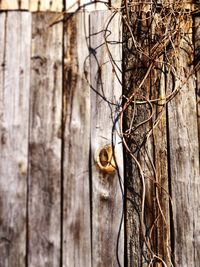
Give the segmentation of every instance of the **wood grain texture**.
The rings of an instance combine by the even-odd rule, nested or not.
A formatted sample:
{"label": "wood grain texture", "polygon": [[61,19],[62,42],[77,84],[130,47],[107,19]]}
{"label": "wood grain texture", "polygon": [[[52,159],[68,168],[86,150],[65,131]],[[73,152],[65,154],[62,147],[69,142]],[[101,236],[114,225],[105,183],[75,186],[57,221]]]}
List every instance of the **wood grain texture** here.
{"label": "wood grain texture", "polygon": [[0,70],[0,266],[4,267],[8,267],[12,266],[21,267],[25,266],[26,242],[26,209],[27,187],[28,146],[29,93],[30,71],[31,35],[31,17],[29,13],[10,12],[12,13],[0,13]]}
{"label": "wood grain texture", "polygon": [[20,0],[22,1],[16,0],[1,0],[0,3],[0,10],[29,10],[34,12],[35,11],[51,11],[58,12],[63,10],[63,1],[61,0]]}
{"label": "wood grain texture", "polygon": [[[167,122],[166,99],[166,89],[165,58],[162,53],[157,60],[154,68],[152,68],[150,77],[151,81],[151,88],[153,99],[160,99],[154,106],[154,110],[155,114],[153,120],[153,139],[152,141],[154,149],[154,158],[155,172],[154,177],[155,185],[155,200],[156,206],[155,211],[157,220],[155,223],[156,227],[156,243],[157,247],[156,251],[158,256],[164,261],[167,266],[171,266],[171,253],[170,230],[170,204],[169,206],[170,199],[169,186],[168,163],[168,154],[167,131]],[[161,39],[162,34],[161,27],[163,20],[160,13],[154,14],[154,19],[151,26],[151,35],[152,40],[151,47],[156,45],[157,40]],[[158,266],[163,263],[157,262]],[[154,201],[154,198],[151,199]]]}
{"label": "wood grain texture", "polygon": [[111,0],[111,7],[117,8],[121,8],[122,2],[121,0]]}
{"label": "wood grain texture", "polygon": [[[81,12],[67,21],[64,28],[64,86],[63,119],[64,126],[63,129],[64,150],[63,159],[63,188],[64,192],[63,215],[63,266],[67,267],[72,266],[76,267],[83,266],[91,267],[91,236],[90,213],[90,175],[89,171],[90,153],[90,88],[87,82],[90,73],[88,56],[89,54],[86,38],[88,37],[89,27],[89,18],[87,13]],[[87,80],[85,76],[87,74]]]}
{"label": "wood grain texture", "polygon": [[28,236],[29,240],[28,253],[28,262],[29,266],[53,266],[57,267],[60,263],[61,207],[61,130],[62,98],[62,35],[63,28],[62,23],[49,27],[49,21],[53,15],[48,13],[38,13],[33,14],[32,35],[31,81],[30,108],[30,123],[29,158],[29,181],[28,190],[29,194],[28,203]]}
{"label": "wood grain texture", "polygon": [[[145,119],[149,121],[139,127],[131,132],[132,138],[136,140],[136,149],[132,149],[135,151],[135,158],[138,152],[138,160],[142,169],[145,180],[143,184],[141,181],[140,172],[135,161],[133,161],[134,169],[134,178],[139,183],[141,182],[141,189],[140,193],[141,199],[141,210],[139,214],[138,222],[139,226],[137,231],[141,231],[137,238],[139,239],[142,245],[139,247],[143,247],[143,251],[147,251],[147,255],[150,259],[150,254],[146,244],[143,240],[145,235],[147,241],[151,246],[152,251],[157,252],[157,239],[156,235],[157,229],[155,222],[157,214],[157,207],[155,183],[156,179],[152,166],[154,163],[155,148],[153,142],[153,137],[151,129],[152,129],[153,119],[150,119],[154,110],[149,104],[144,105],[136,105],[134,110],[131,115],[132,123],[132,129],[138,125],[143,123]],[[151,30],[149,30],[149,25],[147,19],[151,6],[146,4],[142,7],[141,14],[141,21],[136,22],[137,26],[141,28],[140,32],[138,34],[139,41],[143,48],[144,53],[151,56],[150,48],[153,42],[153,37],[151,44],[150,37],[145,36],[146,31],[152,32],[154,21],[152,21]],[[150,99],[155,92],[155,85],[152,84],[159,74],[155,72],[151,71],[151,75],[147,77],[144,84],[135,99],[136,103],[140,99]],[[129,266],[134,266],[139,258],[143,256],[143,267],[149,266],[148,265],[143,254],[137,255],[133,261],[129,257]],[[136,56],[134,60],[136,64],[134,75],[136,77],[140,75],[139,67],[141,63]],[[126,196],[133,201],[134,197],[134,193],[130,190]],[[146,66],[143,64],[143,71],[141,77],[138,79],[142,80],[147,70]],[[144,212],[142,209],[143,195],[145,192],[144,205]],[[134,188],[135,187],[136,193],[139,188],[131,181]],[[136,221],[135,213],[135,210],[132,215]],[[129,205],[133,207],[133,202],[130,201]],[[132,91],[138,86],[134,85]],[[134,113],[136,114],[134,119],[132,117]],[[134,179],[130,177],[129,176],[130,181]],[[133,227],[134,220],[131,225]],[[142,60],[145,60],[144,55]],[[135,144],[133,140],[133,147]]]}
{"label": "wood grain texture", "polygon": [[[161,63],[156,70],[156,67],[152,72],[151,78],[152,80],[152,86],[155,99],[161,99],[155,107],[156,117],[157,121],[155,121],[153,133],[154,139],[154,154],[155,168],[156,176],[155,174],[156,190],[157,216],[157,254],[163,259],[167,266],[171,266],[171,259],[170,226],[170,214],[169,205],[170,199],[169,188],[168,165],[168,155],[167,132],[167,125],[166,102],[165,100],[166,96],[165,76],[164,72],[165,72],[164,64]],[[159,62],[164,62],[162,55]]]}
{"label": "wood grain texture", "polygon": [[[97,11],[90,14],[90,20],[91,70],[91,85],[93,89],[91,92],[91,142],[92,164],[92,266],[118,266],[116,252],[118,249],[118,259],[123,267],[124,244],[123,239],[123,224],[120,233],[120,237],[118,241],[119,228],[123,209],[122,193],[120,189],[119,178],[123,180],[123,161],[121,141],[117,132],[118,122],[115,121],[118,113],[121,102],[122,89],[120,84],[116,77],[116,73],[121,82],[121,44],[117,43],[121,40],[121,29],[120,18],[117,13],[111,20],[112,13],[108,11]],[[113,174],[108,174],[100,172],[94,161],[96,150],[105,145],[113,143],[120,174],[120,178],[118,177],[117,173]],[[104,37],[110,34],[106,41],[113,41],[106,47]],[[117,62],[114,67],[111,63],[111,56]],[[113,124],[115,124],[112,141],[112,130]],[[107,24],[110,19],[110,25]]]}
{"label": "wood grain texture", "polygon": [[[196,17],[194,20],[194,39],[195,51],[194,66],[196,69],[196,99],[197,107],[196,105],[197,111],[197,115],[198,133],[198,139],[199,161],[200,163],[200,66],[199,68],[200,63],[199,59],[200,51],[200,17]],[[195,238],[195,245],[197,248],[195,252],[195,262],[199,264],[200,262],[200,249],[199,247],[200,241],[199,235],[200,237],[200,223],[198,219],[196,219],[195,224],[195,232],[197,236]],[[199,200],[195,205],[195,214],[196,218],[200,218],[200,207]],[[194,192],[195,194],[195,199],[199,199],[198,197],[200,193],[200,186],[198,185]],[[200,179],[198,179],[198,184],[200,183],[199,181]],[[200,173],[199,176],[200,178]]]}
{"label": "wood grain texture", "polygon": [[29,6],[29,10],[32,11],[50,11],[61,12],[63,9],[63,1],[61,0],[32,0],[28,0],[30,1]]}
{"label": "wood grain texture", "polygon": [[200,152],[200,16],[199,18],[198,16],[194,18],[194,39],[195,51],[194,66],[196,69],[196,79],[197,77],[196,83],[197,87],[196,89],[197,107],[197,117],[198,129],[199,147],[199,154]]}
{"label": "wood grain texture", "polygon": [[109,1],[107,0],[101,2],[105,2],[103,3],[100,2],[96,1],[98,2],[93,1],[94,3],[92,11],[93,10],[94,10],[99,11],[97,10],[101,11],[106,10],[104,11],[108,10],[108,8],[107,4],[104,3],[108,3],[109,6]]}
{"label": "wood grain texture", "polygon": [[0,10],[28,10],[29,8],[29,0],[20,0],[22,1],[14,0],[1,0],[0,3]]}
{"label": "wood grain texture", "polygon": [[182,31],[177,40],[176,57],[172,57],[172,64],[176,71],[175,74],[173,69],[168,69],[168,75],[167,88],[168,92],[175,90],[180,86],[180,91],[168,105],[168,120],[169,134],[170,156],[171,190],[173,205],[174,234],[172,233],[174,240],[172,240],[174,244],[174,255],[177,266],[189,266],[194,267],[198,265],[200,261],[200,244],[199,239],[200,233],[199,210],[200,204],[199,191],[200,193],[199,154],[197,120],[195,89],[195,79],[194,75],[188,76],[192,70],[192,67],[189,67],[191,62],[191,55],[193,55],[192,36],[191,32],[192,28],[192,22],[191,17],[182,21],[180,26]]}
{"label": "wood grain texture", "polygon": [[[154,170],[151,169],[154,162],[154,151],[152,134],[148,134],[153,124],[152,114],[153,108],[148,103],[141,105],[135,103],[152,98],[154,88],[150,78],[145,79],[143,86],[138,89],[145,76],[149,64],[143,54],[151,56],[150,51],[151,30],[147,19],[150,6],[146,4],[142,6],[140,12],[138,12],[138,6],[135,6],[135,11],[130,13],[131,26],[134,36],[137,36],[138,44],[142,46],[144,54],[139,52],[135,46],[128,28],[124,27],[123,37],[124,37],[123,55],[124,67],[123,71],[124,81],[123,94],[129,98],[131,94],[136,93],[132,103],[131,103],[124,113],[124,136],[132,155],[125,149],[126,183],[126,234],[127,256],[127,267],[144,266],[148,266],[147,260],[151,257],[146,244],[149,243],[153,252],[156,253],[156,226],[153,227],[156,218],[155,180]],[[141,179],[142,172],[144,179]],[[140,16],[141,20],[136,19]],[[144,235],[147,242],[144,241]],[[142,168],[139,170],[138,166]],[[134,160],[137,159],[138,163]]]}
{"label": "wood grain texture", "polygon": [[105,0],[101,3],[97,1],[91,0],[79,0],[81,1],[75,0],[66,0],[66,8],[67,12],[74,12],[79,8],[81,8],[81,10],[93,11],[96,10],[106,10],[109,8],[104,4],[109,2]]}
{"label": "wood grain texture", "polygon": [[[59,12],[63,11],[64,6],[63,4],[63,0],[20,0],[22,1],[14,0],[1,0],[0,3],[0,10],[28,10],[32,12],[39,11],[46,11]],[[75,12],[79,6],[83,9],[92,11],[97,10],[107,10],[108,8],[103,2],[108,3],[108,1],[102,1],[102,3],[99,3],[93,0],[65,0],[65,9],[68,13],[71,12]],[[121,5],[121,1],[115,0],[113,1],[112,2],[112,6],[118,9]]]}
{"label": "wood grain texture", "polygon": [[75,12],[78,8],[80,5],[80,1],[74,0],[65,0],[66,11],[69,12]]}
{"label": "wood grain texture", "polygon": [[[141,198],[140,195],[141,190],[142,190],[138,172],[134,161],[128,152],[129,151],[124,150],[125,162],[125,169],[126,177],[125,181],[126,199],[126,240],[127,256],[126,254],[127,262],[127,266],[132,267],[139,266],[142,261],[142,251],[140,237],[141,239],[140,222]],[[134,48],[131,42],[127,45],[126,44],[128,39],[131,39],[130,31],[126,25],[123,25],[123,59],[125,63],[123,70],[124,81],[123,94],[127,97],[137,85],[137,81],[133,78],[137,76],[133,74],[132,70],[137,72],[137,68],[139,65],[136,58],[132,54],[129,50]],[[124,132],[130,128],[132,121],[133,123],[132,117],[134,113],[134,107],[126,110],[124,117]],[[144,113],[140,109],[140,118],[138,115],[134,121],[135,125],[141,122],[136,119],[140,119]],[[134,27],[135,23],[133,13],[130,13],[131,26]],[[130,140],[129,145],[130,143],[132,151],[135,151],[135,142]],[[136,142],[140,142],[137,138]],[[139,40],[142,38],[138,38]],[[135,179],[131,178],[135,177]]]}

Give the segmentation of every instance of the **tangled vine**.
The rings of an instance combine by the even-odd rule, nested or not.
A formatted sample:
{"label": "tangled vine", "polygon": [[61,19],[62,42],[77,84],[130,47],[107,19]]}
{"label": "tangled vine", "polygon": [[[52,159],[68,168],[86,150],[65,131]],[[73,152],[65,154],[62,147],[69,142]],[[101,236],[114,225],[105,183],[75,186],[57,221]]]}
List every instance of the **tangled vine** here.
{"label": "tangled vine", "polygon": [[[168,117],[170,103],[188,82],[194,78],[194,73],[198,66],[198,61],[194,67],[193,61],[194,51],[192,40],[193,26],[192,13],[196,12],[189,3],[185,4],[181,1],[163,1],[164,5],[154,1],[149,2],[135,1],[129,2],[125,1],[122,13],[122,17],[124,25],[123,40],[123,69],[124,77],[123,84],[124,100],[122,116],[124,120],[123,137],[123,142],[127,152],[126,161],[127,182],[126,186],[127,212],[128,251],[143,256],[134,258],[130,266],[172,266],[176,266],[176,261],[173,254],[174,249],[173,222],[173,201],[171,197],[170,178],[170,168],[166,163],[170,161],[169,154],[168,135],[167,128],[170,127]],[[135,247],[138,242],[141,247]]]}
{"label": "tangled vine", "polygon": [[[124,212],[126,221],[127,253],[128,266],[176,266],[176,261],[174,257],[173,208],[173,200],[170,185],[169,149],[168,138],[169,119],[168,115],[171,103],[181,90],[194,78],[194,74],[200,63],[194,60],[193,33],[193,22],[192,15],[200,9],[193,4],[178,0],[174,1],[164,1],[154,0],[148,1],[124,0],[120,7],[113,6],[103,1],[95,1],[104,4],[112,11],[111,18],[102,30],[105,42],[113,69],[117,66],[109,50],[108,26],[116,13],[121,17],[123,32],[122,45],[123,49],[122,70],[122,78],[121,85],[123,89],[123,99],[117,119],[114,123],[120,122],[120,133],[126,153],[125,160],[126,171],[125,184]],[[90,54],[88,58],[95,53],[94,49],[88,46]],[[77,12],[84,8],[88,5],[77,7]],[[110,105],[111,103],[102,95],[103,99]]]}

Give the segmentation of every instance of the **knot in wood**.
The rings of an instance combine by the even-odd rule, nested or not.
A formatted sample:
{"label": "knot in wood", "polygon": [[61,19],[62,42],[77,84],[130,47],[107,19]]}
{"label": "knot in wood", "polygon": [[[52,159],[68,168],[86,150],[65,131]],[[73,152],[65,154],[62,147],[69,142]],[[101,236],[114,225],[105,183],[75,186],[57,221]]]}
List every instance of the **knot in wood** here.
{"label": "knot in wood", "polygon": [[111,145],[105,145],[98,149],[97,150],[95,154],[95,160],[99,169],[104,172],[107,173],[114,173],[116,170],[116,165],[113,153],[113,150]]}

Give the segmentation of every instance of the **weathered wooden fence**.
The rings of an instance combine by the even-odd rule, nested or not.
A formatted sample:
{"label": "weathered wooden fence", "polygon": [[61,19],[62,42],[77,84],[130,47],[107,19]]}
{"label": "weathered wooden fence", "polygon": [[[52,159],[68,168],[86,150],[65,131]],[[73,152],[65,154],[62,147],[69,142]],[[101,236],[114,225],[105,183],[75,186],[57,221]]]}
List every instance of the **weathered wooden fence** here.
{"label": "weathered wooden fence", "polygon": [[[134,16],[139,16],[137,43],[150,48],[149,39],[142,42],[143,34],[149,15],[149,3],[142,7],[142,14],[138,8],[141,1],[129,2],[125,0],[121,15],[121,1],[110,1],[111,11],[102,1],[91,4],[86,1],[37,1],[29,0],[17,1],[0,0],[0,12],[0,267],[47,266],[107,267],[114,266],[165,266],[195,267],[200,266],[200,212],[199,137],[200,130],[199,109],[199,94],[200,72],[197,67],[171,101],[166,101],[166,95],[170,95],[180,84],[180,80],[174,81],[170,75],[175,69],[179,76],[186,79],[193,65],[194,55],[199,58],[199,7],[187,4],[187,10],[191,8],[189,19],[182,25],[186,35],[181,41],[179,54],[172,58],[169,65],[164,66],[163,54],[159,55],[158,67],[151,70],[141,89],[132,100],[135,104],[124,109],[123,123],[122,118],[123,104],[130,96],[131,88],[136,88],[141,81],[137,76],[141,69],[145,70],[140,57],[134,56],[130,47],[134,40],[124,28],[124,38],[122,39],[123,24],[135,28],[126,22],[134,21]],[[145,145],[140,149],[141,155],[127,152],[126,146],[123,154],[122,142],[134,124],[137,128],[133,133],[128,149],[134,150],[144,132],[152,132]],[[151,115],[148,107],[141,107],[141,100],[137,94],[159,99],[153,110],[158,116],[143,128],[139,128],[145,118]],[[159,24],[152,22],[151,34],[157,31]],[[110,165],[109,152],[112,148],[115,160]],[[166,1],[157,1],[159,11]],[[150,227],[144,232],[143,224],[147,222]],[[147,258],[151,253],[152,264]],[[100,159],[99,168],[97,162],[98,155]],[[130,118],[134,112],[136,119]],[[122,123],[125,130],[122,136]],[[124,182],[124,163],[126,168]],[[155,122],[156,127],[149,126]]]}
{"label": "weathered wooden fence", "polygon": [[[120,17],[116,15],[113,21],[107,26],[111,36],[105,36],[104,29],[112,15],[111,11],[97,11],[89,13],[81,11],[69,19],[57,23],[56,20],[62,19],[63,1],[5,1],[1,1],[0,9],[20,9],[24,11],[1,11],[0,16],[0,119],[0,159],[0,267],[29,266],[116,266],[118,261],[123,267],[124,234],[122,218],[123,210],[122,194],[117,173],[108,175],[98,170],[94,160],[95,151],[105,145],[112,145],[117,152],[117,160],[119,164],[119,175],[123,180],[123,169],[122,146],[117,128],[112,136],[113,121],[119,112],[122,91],[120,83],[121,79],[121,29]],[[116,71],[119,81],[114,74],[107,50],[117,59]],[[105,38],[117,43],[105,46]],[[103,102],[104,98],[108,99],[109,103]],[[96,92],[90,90],[91,85]],[[58,13],[48,11],[59,11]],[[101,68],[101,79],[99,72]]]}

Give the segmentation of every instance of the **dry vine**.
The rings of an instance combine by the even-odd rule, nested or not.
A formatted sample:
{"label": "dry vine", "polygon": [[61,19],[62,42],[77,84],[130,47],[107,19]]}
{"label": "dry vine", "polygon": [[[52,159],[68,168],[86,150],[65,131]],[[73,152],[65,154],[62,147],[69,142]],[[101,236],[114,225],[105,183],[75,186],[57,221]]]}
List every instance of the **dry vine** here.
{"label": "dry vine", "polygon": [[[194,53],[192,43],[192,13],[198,12],[191,5],[178,0],[174,1],[160,1],[156,0],[148,1],[132,1],[124,0],[120,8],[109,7],[112,11],[111,19],[103,28],[105,43],[113,69],[117,68],[109,48],[109,37],[108,25],[116,13],[120,14],[123,24],[123,38],[122,42],[123,48],[123,79],[121,83],[123,90],[123,104],[118,111],[119,115],[114,122],[113,129],[116,123],[120,123],[120,134],[126,151],[125,208],[126,206],[127,236],[128,266],[177,266],[173,253],[173,202],[171,195],[169,181],[170,175],[167,163],[168,159],[167,142],[167,113],[169,104],[193,75],[199,64],[193,65],[193,59]],[[181,56],[186,59],[185,66],[179,64]],[[89,47],[90,56],[95,55],[94,48]],[[110,105],[113,105],[102,94],[102,98]],[[162,157],[163,162],[159,162],[159,156],[164,153]],[[85,6],[77,8],[78,12]],[[131,253],[137,255],[132,257]]]}
{"label": "dry vine", "polygon": [[[135,249],[135,253],[142,256],[134,259],[130,266],[160,266],[176,266],[173,253],[173,208],[169,183],[170,175],[167,164],[167,142],[167,105],[179,92],[195,72],[192,63],[193,58],[192,37],[192,18],[190,5],[183,4],[182,1],[174,1],[174,5],[167,1],[161,5],[157,1],[141,2],[137,1],[125,2],[122,12],[124,24],[123,44],[124,50],[123,62],[124,70],[124,99],[123,111],[121,115],[121,121],[125,120],[122,136],[124,145],[128,153],[126,159],[128,180],[126,185],[127,191],[127,220],[132,221],[132,225],[137,225],[138,219],[140,223],[136,229],[127,229],[130,237],[128,241],[128,251],[137,241],[134,235],[140,235],[139,239],[141,246]],[[180,61],[181,56],[188,61],[184,67]],[[170,216],[169,202],[171,207],[171,214]],[[159,160],[165,161],[160,164]]]}

